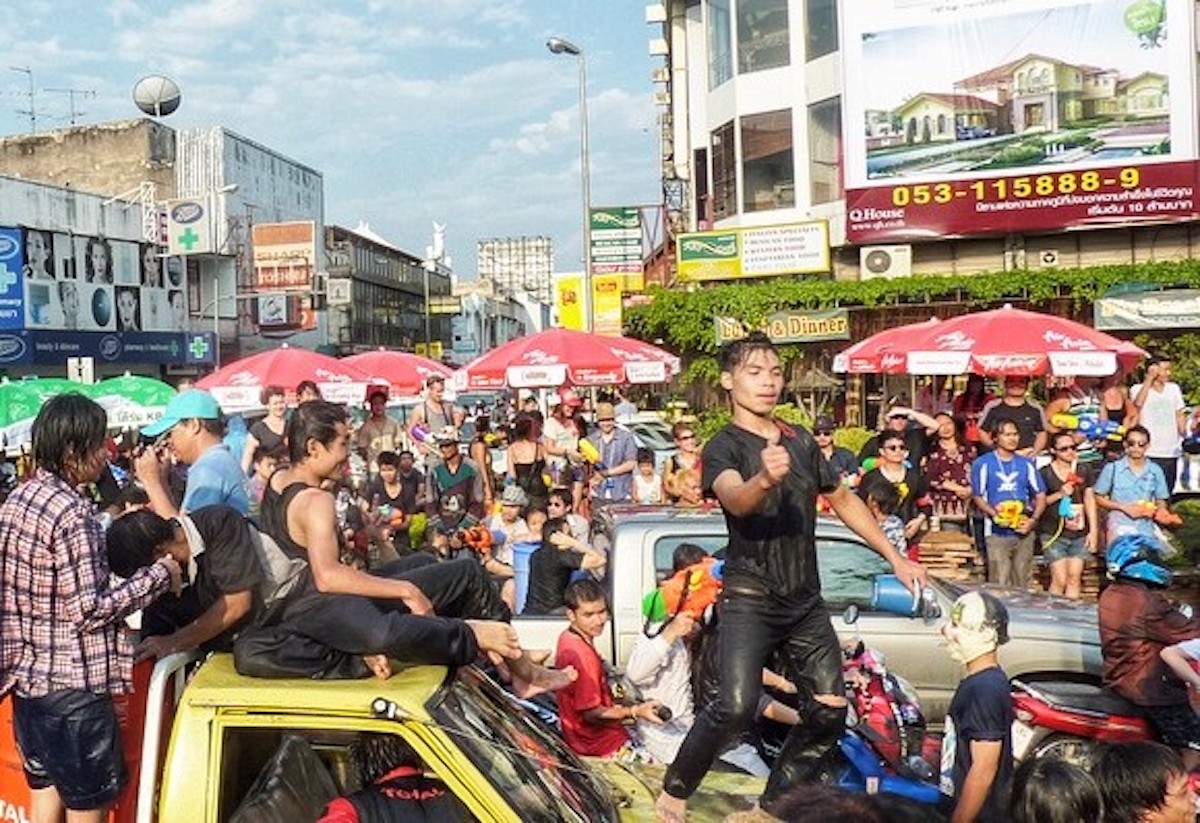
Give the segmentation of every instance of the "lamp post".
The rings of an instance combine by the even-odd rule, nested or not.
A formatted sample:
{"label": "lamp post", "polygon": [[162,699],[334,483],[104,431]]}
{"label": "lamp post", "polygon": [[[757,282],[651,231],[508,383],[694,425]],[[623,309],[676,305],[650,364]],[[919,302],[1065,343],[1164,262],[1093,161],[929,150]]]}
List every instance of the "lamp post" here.
{"label": "lamp post", "polygon": [[586,59],[583,50],[570,41],[557,37],[552,37],[546,41],[546,46],[552,54],[566,54],[577,58],[579,66],[579,84],[580,98],[579,105],[581,129],[581,167],[583,210],[583,236],[584,270],[582,281],[583,285],[585,310],[584,315],[585,331],[592,332],[594,327],[594,313],[592,281],[592,265],[590,215],[590,176],[589,121],[587,107],[587,86]]}

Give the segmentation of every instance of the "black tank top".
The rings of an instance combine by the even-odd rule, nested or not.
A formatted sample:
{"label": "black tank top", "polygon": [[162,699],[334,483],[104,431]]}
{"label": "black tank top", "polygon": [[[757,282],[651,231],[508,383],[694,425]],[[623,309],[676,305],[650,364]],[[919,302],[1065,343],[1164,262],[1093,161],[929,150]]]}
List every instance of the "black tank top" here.
{"label": "black tank top", "polygon": [[311,487],[301,482],[294,482],[285,487],[282,492],[277,492],[270,481],[265,487],[260,510],[261,528],[270,535],[288,557],[307,561],[307,550],[292,539],[287,526],[287,511],[293,498],[300,492]]}

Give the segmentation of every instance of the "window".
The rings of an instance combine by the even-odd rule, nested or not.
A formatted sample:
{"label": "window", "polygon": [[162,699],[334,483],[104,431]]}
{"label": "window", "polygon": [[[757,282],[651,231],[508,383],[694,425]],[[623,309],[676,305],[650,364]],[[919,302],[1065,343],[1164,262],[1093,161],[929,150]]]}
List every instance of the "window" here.
{"label": "window", "polygon": [[806,61],[811,61],[838,50],[837,6],[836,0],[805,0]]}
{"label": "window", "polygon": [[834,97],[812,105],[808,110],[810,195],[813,204],[835,201],[842,196],[841,167],[842,159],[840,98]]}
{"label": "window", "polygon": [[845,540],[818,537],[817,542],[817,556],[823,597],[830,611],[842,611],[853,602],[861,609],[869,609],[876,575],[892,573],[889,563],[862,543]]}
{"label": "window", "polygon": [[699,534],[673,535],[660,538],[655,541],[653,552],[656,583],[661,583],[674,575],[673,562],[674,553],[679,546],[685,543],[689,543],[698,546],[711,556],[728,545],[728,539],[725,534]]}
{"label": "window", "polygon": [[730,0],[709,0],[707,7],[707,29],[709,69],[709,86],[710,90],[718,87],[731,79],[733,74]]}
{"label": "window", "polygon": [[745,116],[741,121],[741,139],[743,163],[744,212],[752,212],[791,207],[795,205],[791,110],[785,110]]}
{"label": "window", "polygon": [[738,70],[741,74],[789,65],[789,39],[787,0],[738,0]]}
{"label": "window", "polygon": [[737,213],[737,170],[733,121],[715,130],[711,135],[712,146],[711,150],[713,166],[712,176],[713,180],[713,218],[718,220]]}

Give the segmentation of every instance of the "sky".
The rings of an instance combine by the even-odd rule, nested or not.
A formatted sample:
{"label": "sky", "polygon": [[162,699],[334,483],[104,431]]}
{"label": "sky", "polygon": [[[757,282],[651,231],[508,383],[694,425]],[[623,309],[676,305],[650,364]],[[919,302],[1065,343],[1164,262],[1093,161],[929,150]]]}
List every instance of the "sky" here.
{"label": "sky", "polygon": [[181,2],[138,0],[10,0],[0,8],[0,135],[28,133],[29,76],[11,66],[32,70],[39,131],[70,125],[68,88],[96,95],[77,95],[78,125],[142,116],[131,101],[132,86],[145,74],[166,74],[182,88],[182,106],[164,121],[176,129],[223,126],[323,173],[327,222],[353,228],[362,219],[392,244],[419,255],[431,242],[433,221],[447,225],[447,248],[459,278],[474,278],[476,242],[482,238],[533,235],[551,236],[559,272],[583,268],[578,61],[546,50],[547,37],[560,36],[583,48],[587,58],[592,205],[648,205],[662,200],[658,172],[659,137],[651,73],[663,60],[648,56],[648,41],[662,30],[644,23],[644,0],[190,0]]}

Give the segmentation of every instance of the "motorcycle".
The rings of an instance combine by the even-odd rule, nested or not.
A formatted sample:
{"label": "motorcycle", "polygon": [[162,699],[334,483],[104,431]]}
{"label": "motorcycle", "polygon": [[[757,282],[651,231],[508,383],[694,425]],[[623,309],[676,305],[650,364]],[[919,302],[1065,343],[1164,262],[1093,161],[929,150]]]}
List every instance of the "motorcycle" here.
{"label": "motorcycle", "polygon": [[1102,743],[1154,740],[1156,735],[1143,711],[1120,695],[1094,684],[1071,682],[1051,682],[1027,683],[1014,677],[1012,681],[1015,718],[1012,730],[1013,756],[1019,761],[1029,757],[1058,757],[1090,769]]}

